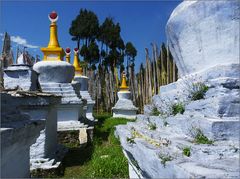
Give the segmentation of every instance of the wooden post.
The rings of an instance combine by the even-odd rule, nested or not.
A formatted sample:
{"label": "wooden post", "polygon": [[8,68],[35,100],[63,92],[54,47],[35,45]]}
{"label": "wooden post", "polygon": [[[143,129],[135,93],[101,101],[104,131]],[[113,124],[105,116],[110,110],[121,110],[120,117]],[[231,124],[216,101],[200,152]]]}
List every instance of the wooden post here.
{"label": "wooden post", "polygon": [[173,82],[177,81],[176,80],[176,65],[174,59],[173,61]]}
{"label": "wooden post", "polygon": [[170,82],[170,62],[169,53],[168,42],[167,45],[167,84],[171,83]]}

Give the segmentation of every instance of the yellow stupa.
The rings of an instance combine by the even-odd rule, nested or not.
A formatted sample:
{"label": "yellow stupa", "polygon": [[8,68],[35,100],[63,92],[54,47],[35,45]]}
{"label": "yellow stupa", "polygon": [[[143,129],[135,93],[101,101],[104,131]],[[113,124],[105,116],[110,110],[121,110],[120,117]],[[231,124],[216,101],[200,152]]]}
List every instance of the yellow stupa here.
{"label": "yellow stupa", "polygon": [[66,62],[70,63],[70,54],[66,54]]}
{"label": "yellow stupa", "polygon": [[126,79],[126,75],[124,71],[122,74],[122,80],[121,85],[119,89],[121,90],[119,91],[129,91],[129,87],[127,85]]}
{"label": "yellow stupa", "polygon": [[71,51],[69,47],[67,47],[65,51],[66,55],[66,62],[70,63],[70,55]]}
{"label": "yellow stupa", "polygon": [[80,66],[78,54],[78,50],[76,47],[74,50],[74,60],[73,65],[75,69],[75,76],[82,76],[83,74],[83,70],[81,66]]}
{"label": "yellow stupa", "polygon": [[62,60],[65,54],[63,48],[60,47],[58,40],[57,32],[57,28],[56,21],[58,20],[58,16],[56,12],[54,10],[53,12],[49,14],[49,20],[51,21],[50,28],[50,37],[48,47],[45,47],[41,48],[41,52],[42,51],[44,55],[43,60],[48,60],[53,61],[58,60]]}

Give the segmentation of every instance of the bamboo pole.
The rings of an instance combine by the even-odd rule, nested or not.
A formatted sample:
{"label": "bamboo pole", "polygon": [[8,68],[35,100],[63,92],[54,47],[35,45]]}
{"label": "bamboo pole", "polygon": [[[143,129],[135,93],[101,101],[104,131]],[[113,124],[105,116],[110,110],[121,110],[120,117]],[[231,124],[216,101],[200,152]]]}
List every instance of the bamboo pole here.
{"label": "bamboo pole", "polygon": [[171,83],[170,82],[170,62],[169,53],[168,42],[167,45],[167,84]]}

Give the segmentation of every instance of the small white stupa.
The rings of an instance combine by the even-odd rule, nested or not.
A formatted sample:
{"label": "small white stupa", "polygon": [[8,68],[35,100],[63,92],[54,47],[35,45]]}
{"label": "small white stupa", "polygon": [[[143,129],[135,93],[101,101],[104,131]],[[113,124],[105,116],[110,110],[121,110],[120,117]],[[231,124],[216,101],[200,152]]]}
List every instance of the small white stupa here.
{"label": "small white stupa", "polygon": [[126,76],[124,71],[122,77],[122,82],[120,87],[120,91],[118,93],[118,100],[114,107],[112,109],[113,113],[113,117],[121,117],[131,119],[135,119],[138,108],[134,106],[132,101],[131,98],[131,92],[130,92],[126,82]]}
{"label": "small white stupa", "polygon": [[95,102],[91,97],[88,91],[88,82],[89,78],[88,77],[83,75],[83,70],[79,62],[80,62],[78,55],[78,48],[75,48],[74,51],[74,58],[73,65],[75,69],[74,83],[75,82],[77,82],[81,84],[80,87],[80,91],[79,91],[82,98],[83,100],[84,98],[87,102],[87,105],[84,109],[86,118],[90,121],[95,121],[95,120],[92,113],[93,113],[93,109]]}

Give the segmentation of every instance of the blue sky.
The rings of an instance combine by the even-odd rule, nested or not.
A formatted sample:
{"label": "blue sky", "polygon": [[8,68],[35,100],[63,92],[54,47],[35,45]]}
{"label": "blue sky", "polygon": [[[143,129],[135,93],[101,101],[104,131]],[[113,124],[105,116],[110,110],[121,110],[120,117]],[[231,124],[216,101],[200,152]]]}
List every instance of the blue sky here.
{"label": "blue sky", "polygon": [[[80,9],[83,8],[94,11],[98,17],[101,24],[107,16],[113,17],[115,22],[119,22],[121,26],[121,34],[125,42],[130,41],[134,44],[138,52],[136,59],[136,70],[137,72],[141,62],[145,63],[145,48],[151,48],[150,44],[153,42],[159,46],[162,42],[166,42],[165,26],[170,15],[173,10],[181,1],[101,1],[25,1],[1,1],[0,22],[0,36],[6,31],[11,35],[13,52],[16,57],[16,46],[20,44],[21,49],[23,45],[28,46],[28,51],[35,56],[37,53],[42,58],[42,53],[39,48],[48,46],[49,36],[49,25],[48,14],[54,9],[59,15],[58,24],[58,38],[60,44],[64,49],[69,46],[72,50],[76,46],[76,42],[71,41],[71,37],[68,32],[71,22],[78,14]],[[0,41],[0,46],[2,50],[2,41]]]}

